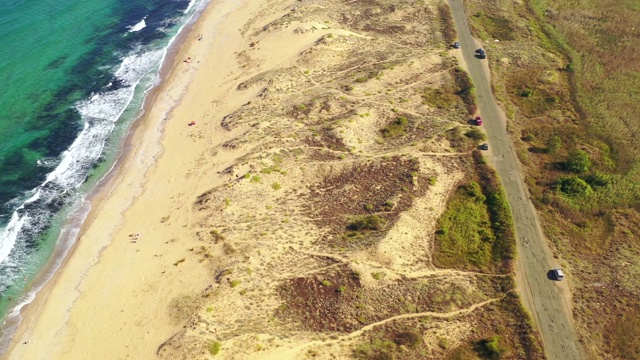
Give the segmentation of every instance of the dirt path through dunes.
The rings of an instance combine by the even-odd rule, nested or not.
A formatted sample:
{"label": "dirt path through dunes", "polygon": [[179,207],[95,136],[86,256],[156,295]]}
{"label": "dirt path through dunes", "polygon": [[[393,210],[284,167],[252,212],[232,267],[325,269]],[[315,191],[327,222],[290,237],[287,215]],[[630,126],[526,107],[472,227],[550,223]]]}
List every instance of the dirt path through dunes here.
{"label": "dirt path through dunes", "polygon": [[[476,40],[472,37],[465,13],[462,0],[449,0],[461,47],[462,54],[465,66],[475,86],[479,109],[485,122],[483,126],[487,133],[490,146],[490,153],[493,157],[495,166],[502,181],[513,216],[517,237],[517,286],[526,307],[532,313],[535,322],[542,336],[546,354],[549,359],[571,360],[584,358],[580,350],[571,315],[568,284],[551,281],[547,278],[547,272],[558,265],[553,257],[543,233],[533,205],[530,200],[521,173],[520,165],[506,130],[506,117],[497,104],[492,94],[487,60],[476,59],[474,52],[478,47]],[[486,56],[491,60],[491,53]]]}

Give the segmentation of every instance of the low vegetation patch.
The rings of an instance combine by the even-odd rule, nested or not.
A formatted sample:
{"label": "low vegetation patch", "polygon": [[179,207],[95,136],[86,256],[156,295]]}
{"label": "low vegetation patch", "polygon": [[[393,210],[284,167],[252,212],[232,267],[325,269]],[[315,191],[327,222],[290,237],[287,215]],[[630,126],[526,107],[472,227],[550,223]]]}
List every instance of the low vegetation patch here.
{"label": "low vegetation patch", "polygon": [[388,124],[380,130],[384,138],[393,138],[403,136],[406,132],[407,127],[409,124],[409,120],[403,116],[399,116],[393,121]]}
{"label": "low vegetation patch", "polygon": [[511,263],[516,255],[516,240],[513,222],[509,206],[503,190],[498,180],[498,177],[494,170],[486,164],[479,151],[474,151],[473,155],[480,184],[486,197],[486,202],[493,231],[495,237],[495,241],[492,245],[493,260],[500,264],[504,270],[511,269]]}
{"label": "low vegetation patch", "polygon": [[428,176],[413,176],[419,173],[419,161],[409,158],[396,156],[387,158],[381,158],[348,165],[311,186],[310,192],[305,201],[306,211],[318,227],[326,229],[328,235],[320,240],[325,244],[339,248],[364,248],[376,243],[384,234],[386,230],[402,212],[410,207],[415,197],[425,193],[429,189]]}
{"label": "low vegetation patch", "polygon": [[476,166],[478,177],[478,182],[472,181],[459,187],[450,198],[446,210],[438,221],[436,236],[436,252],[434,256],[435,264],[442,267],[469,269],[491,272],[496,271],[510,271],[510,261],[515,257],[515,239],[511,217],[505,197],[492,169],[482,162],[481,154],[474,152],[476,159]]}
{"label": "low vegetation patch", "polygon": [[495,240],[489,221],[486,199],[479,184],[474,181],[458,188],[449,200],[447,209],[438,222],[438,229],[436,233],[436,247],[437,251],[434,257],[435,264],[441,267],[486,270],[491,270],[492,260],[492,245]]}
{"label": "low vegetation patch", "polygon": [[376,215],[367,215],[369,216],[359,217],[350,221],[351,222],[347,225],[347,229],[353,231],[377,231],[382,230],[384,223],[383,219]]}
{"label": "low vegetation patch", "polygon": [[630,312],[623,315],[621,319],[611,326],[610,332],[605,332],[605,337],[609,342],[611,347],[614,348],[620,359],[637,359],[640,353],[640,328],[638,325],[640,322],[640,313],[637,308],[635,312]]}
{"label": "low vegetation patch", "polygon": [[451,70],[452,82],[439,88],[425,88],[422,93],[422,98],[425,103],[433,107],[440,109],[448,109],[456,106],[461,101],[466,106],[468,115],[474,114],[477,110],[475,95],[475,89],[468,74],[461,67],[457,67]]}
{"label": "low vegetation patch", "polygon": [[459,96],[467,107],[467,111],[470,116],[476,113],[477,109],[475,93],[475,88],[468,74],[460,67],[456,67],[453,71],[454,80],[457,87],[457,90],[455,94]]}
{"label": "low vegetation patch", "polygon": [[473,129],[466,132],[465,131],[465,136],[477,142],[484,141],[485,141],[487,137],[485,133],[478,129]]}
{"label": "low vegetation patch", "polygon": [[442,29],[443,39],[444,37],[445,46],[452,46],[453,42],[457,39],[457,33],[451,12],[450,8],[446,3],[441,2],[438,7]]}
{"label": "low vegetation patch", "polygon": [[[443,319],[429,317],[397,320],[377,327],[364,334],[364,339],[353,347],[353,357],[360,359],[395,359],[412,360],[427,359],[468,360],[512,359],[535,360],[544,358],[540,342],[527,314],[519,312],[521,308],[518,297],[507,293],[505,298],[474,311],[463,320],[458,317]],[[459,322],[470,322],[476,325],[460,337],[450,335],[457,332],[447,329],[456,329]]]}
{"label": "low vegetation patch", "polygon": [[222,344],[220,342],[216,341],[209,345],[209,352],[210,354],[215,356],[216,355],[221,351]]}
{"label": "low vegetation patch", "polygon": [[499,16],[489,15],[483,11],[480,11],[472,15],[471,19],[475,29],[479,31],[484,39],[497,39],[501,41],[510,40],[515,40],[515,32],[511,25],[510,21],[507,19]]}

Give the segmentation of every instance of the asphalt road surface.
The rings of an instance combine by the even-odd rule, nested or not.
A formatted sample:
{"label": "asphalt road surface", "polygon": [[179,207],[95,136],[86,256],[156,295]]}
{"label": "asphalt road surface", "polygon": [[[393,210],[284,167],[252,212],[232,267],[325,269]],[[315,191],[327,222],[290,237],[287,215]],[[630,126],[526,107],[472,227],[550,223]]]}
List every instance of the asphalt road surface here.
{"label": "asphalt road surface", "polygon": [[517,249],[516,282],[525,306],[531,313],[542,337],[546,356],[552,360],[558,359],[565,360],[584,359],[574,328],[570,307],[570,296],[567,284],[550,280],[547,275],[549,270],[558,267],[545,238],[538,218],[525,186],[520,165],[506,130],[506,117],[494,99],[490,84],[490,74],[486,61],[491,61],[491,53],[487,51],[487,59],[482,60],[475,58],[475,50],[480,47],[472,36],[464,9],[462,0],[449,0],[461,47],[462,56],[468,72],[475,86],[478,106],[490,147],[489,154],[493,156],[493,161],[502,182],[513,216],[517,239]]}

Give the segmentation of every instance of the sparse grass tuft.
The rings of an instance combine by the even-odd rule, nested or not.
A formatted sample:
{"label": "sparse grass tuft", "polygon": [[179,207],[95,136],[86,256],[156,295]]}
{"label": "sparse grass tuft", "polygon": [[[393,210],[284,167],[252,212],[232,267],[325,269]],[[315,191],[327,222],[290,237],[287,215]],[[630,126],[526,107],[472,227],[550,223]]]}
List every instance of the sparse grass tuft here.
{"label": "sparse grass tuft", "polygon": [[374,272],[372,273],[371,274],[373,279],[377,280],[381,280],[382,279],[386,276],[386,274],[382,272]]}
{"label": "sparse grass tuft", "polygon": [[226,238],[222,234],[217,231],[219,230],[211,230],[210,233],[215,244],[216,243],[226,240]]}

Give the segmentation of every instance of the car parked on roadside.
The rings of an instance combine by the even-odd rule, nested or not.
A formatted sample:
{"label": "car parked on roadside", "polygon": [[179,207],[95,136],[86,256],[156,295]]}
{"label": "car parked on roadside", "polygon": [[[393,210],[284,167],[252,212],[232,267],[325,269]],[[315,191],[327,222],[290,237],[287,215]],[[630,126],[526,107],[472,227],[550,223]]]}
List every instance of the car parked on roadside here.
{"label": "car parked on roadside", "polygon": [[482,144],[478,147],[482,150],[489,150],[489,146],[488,143],[484,143]]}
{"label": "car parked on roadside", "polygon": [[553,280],[560,281],[561,281],[564,279],[564,275],[562,270],[560,269],[552,269],[551,272]]}
{"label": "car parked on roadside", "polygon": [[476,116],[475,121],[476,125],[478,125],[479,126],[483,124],[482,120],[480,116]]}
{"label": "car parked on roadside", "polygon": [[486,57],[486,53],[484,49],[482,48],[480,48],[475,51],[476,55],[479,59],[485,59]]}
{"label": "car parked on roadside", "polygon": [[460,44],[457,40],[456,42],[454,42],[453,47],[454,49],[458,49],[460,48]]}

